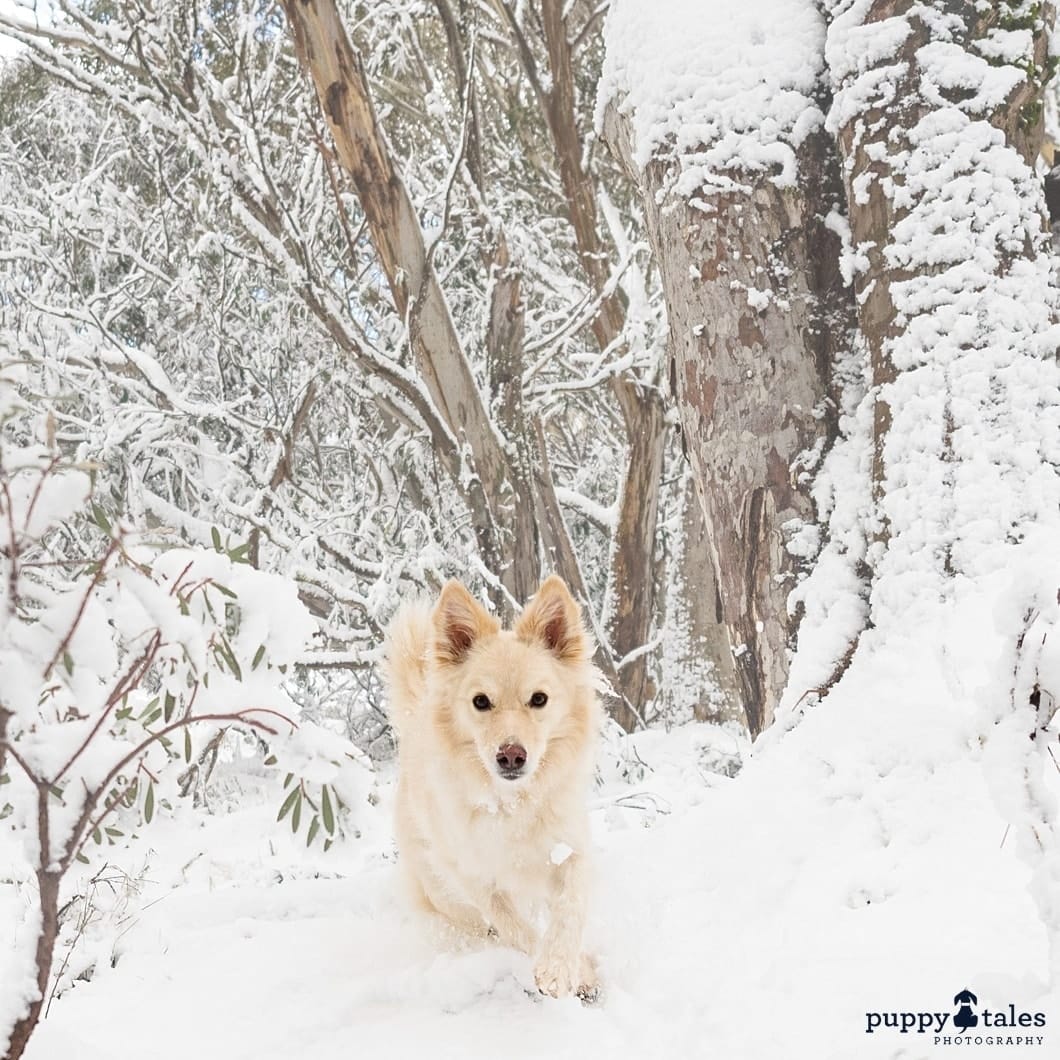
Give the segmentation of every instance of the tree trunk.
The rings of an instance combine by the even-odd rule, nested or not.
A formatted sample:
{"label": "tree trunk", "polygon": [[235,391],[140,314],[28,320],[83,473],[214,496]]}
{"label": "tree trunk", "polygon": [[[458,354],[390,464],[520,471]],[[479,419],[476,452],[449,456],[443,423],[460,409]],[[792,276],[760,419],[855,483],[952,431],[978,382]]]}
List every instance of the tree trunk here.
{"label": "tree trunk", "polygon": [[[669,310],[672,374],[686,445],[710,537],[723,618],[729,634],[742,705],[750,732],[757,736],[772,720],[774,707],[784,687],[796,626],[785,601],[799,571],[796,559],[785,550],[788,531],[814,518],[805,453],[820,454],[834,435],[834,421],[823,410],[830,375],[829,318],[845,312],[838,270],[838,239],[823,225],[829,193],[836,180],[826,136],[808,136],[798,151],[800,186],[781,188],[762,173],[740,173],[741,188],[711,194],[707,205],[694,205],[668,191],[674,172],[655,159],[640,174],[641,196]],[[608,140],[632,167],[628,125],[612,104],[605,125]]]}
{"label": "tree trunk", "polygon": [[648,646],[654,610],[655,591],[654,560],[665,439],[662,400],[655,396],[638,402],[639,412],[630,422],[630,448],[612,543],[609,592],[606,617],[608,636],[615,658],[620,699],[612,710],[613,717],[628,731],[632,731],[643,718],[644,703],[650,698],[648,673],[651,651]]}
{"label": "tree trunk", "polygon": [[59,894],[62,870],[50,865],[50,837],[48,800],[50,796],[49,786],[43,783],[39,788],[38,804],[39,864],[37,874],[41,922],[35,950],[37,998],[30,1003],[27,1014],[14,1025],[3,1060],[20,1060],[37,1025],[46,999],[58,930]]}
{"label": "tree trunk", "polygon": [[[1051,284],[1041,184],[1033,170],[1043,136],[1042,88],[1053,70],[1047,47],[1056,5],[1011,1],[986,5],[877,0],[853,9],[834,2],[828,49],[835,101],[829,123],[840,149],[851,236],[858,260],[854,275],[858,321],[868,348],[872,389],[872,487],[875,510],[867,534],[875,541],[870,621],[909,621],[909,600],[937,601],[953,574],[983,565],[985,545],[1003,542],[1033,511],[1038,490],[1030,481],[1049,465],[1047,424],[1054,421],[1056,296]],[[1024,54],[1009,54],[1015,40],[1025,41]]]}
{"label": "tree trunk", "polygon": [[300,62],[314,82],[320,106],[333,137],[339,161],[354,183],[397,313],[406,323],[418,373],[451,435],[454,450],[470,452],[472,466],[461,473],[484,562],[500,579],[509,596],[524,601],[536,587],[539,570],[539,545],[533,522],[532,484],[507,457],[477,387],[424,240],[421,225],[372,104],[364,69],[340,19],[334,0],[285,0],[284,7]]}
{"label": "tree trunk", "polygon": [[659,705],[666,716],[682,719],[689,714],[697,721],[721,724],[732,722],[746,728],[746,720],[739,692],[727,628],[723,620],[720,595],[714,573],[711,545],[698,495],[690,470],[686,466],[681,491],[679,518],[671,560],[672,570],[667,582],[665,606],[667,641],[663,654],[665,665]]}
{"label": "tree trunk", "polygon": [[[618,681],[612,685],[619,696],[610,713],[629,732],[641,721],[648,687],[649,640],[654,614],[654,560],[665,437],[665,415],[662,396],[653,384],[615,375],[611,387],[620,409],[629,444],[626,469],[612,543],[605,617],[606,632]],[[577,121],[572,48],[569,22],[570,6],[558,0],[542,0],[541,19],[549,63],[550,82],[541,102],[554,147],[569,217],[586,274],[601,304],[591,326],[599,350],[621,354],[626,313],[617,293],[608,289],[610,252],[599,234],[596,192],[592,176],[585,166],[585,144]]]}

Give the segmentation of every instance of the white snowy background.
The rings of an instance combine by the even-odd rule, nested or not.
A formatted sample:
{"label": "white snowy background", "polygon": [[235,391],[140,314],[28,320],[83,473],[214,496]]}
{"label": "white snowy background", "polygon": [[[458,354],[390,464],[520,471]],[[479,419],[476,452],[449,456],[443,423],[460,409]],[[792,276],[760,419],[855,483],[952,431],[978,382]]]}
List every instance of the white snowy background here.
{"label": "white snowy background", "polygon": [[[1024,541],[994,557],[984,547],[978,578],[961,578],[926,605],[914,533],[898,541],[892,563],[909,563],[910,578],[895,579],[839,688],[819,703],[812,693],[838,641],[863,620],[863,608],[834,549],[800,591],[815,622],[794,664],[788,695],[775,725],[752,746],[724,729],[692,726],[604,737],[592,810],[597,859],[588,941],[600,958],[604,990],[594,1006],[537,997],[528,957],[431,936],[401,903],[390,823],[394,764],[352,760],[346,835],[326,853],[275,820],[282,782],[233,740],[225,747],[204,808],[160,815],[140,836],[73,869],[67,890],[85,914],[67,918],[60,940],[55,997],[26,1054],[32,1060],[150,1060],[411,1057],[813,1058],[946,1056],[929,1038],[866,1032],[866,1011],[952,1011],[951,997],[970,986],[985,1005],[1047,1013],[1044,1048],[990,1048],[991,1056],[1050,1056],[1060,1047],[1060,858],[1055,835],[1033,833],[1025,808],[1028,787],[1053,821],[1060,787],[1056,728],[1037,733],[1037,772],[1027,767],[1031,718],[1011,702],[1014,642],[1028,597],[1038,601],[1031,632],[1056,622],[1060,566],[1053,481],[1015,500],[997,466],[1027,440],[992,437],[986,424],[967,444],[980,447],[990,487],[960,495],[990,539],[998,521],[1022,521]],[[657,144],[675,135],[686,190],[724,183],[729,160],[781,163],[781,179],[796,179],[783,143],[830,120],[811,100],[825,28],[815,5],[797,0],[722,5],[701,0],[618,0],[611,12],[601,105],[614,97],[632,116],[642,163]],[[24,969],[9,968],[26,929],[28,863],[13,831],[0,831],[0,971],[0,1027],[24,1001]],[[866,413],[853,394],[844,433],[820,480],[840,528],[861,497]],[[1060,688],[1060,644],[1053,638],[1038,661],[1045,687]],[[894,48],[893,39],[843,41],[836,35],[833,49]],[[972,515],[926,512],[925,531]],[[1045,277],[1027,276],[1023,290],[997,293],[1016,302]],[[1026,415],[1032,419],[1039,378],[1029,375]],[[1037,419],[1026,429],[1048,433],[1056,421]],[[278,626],[292,619],[287,605],[270,616]]]}

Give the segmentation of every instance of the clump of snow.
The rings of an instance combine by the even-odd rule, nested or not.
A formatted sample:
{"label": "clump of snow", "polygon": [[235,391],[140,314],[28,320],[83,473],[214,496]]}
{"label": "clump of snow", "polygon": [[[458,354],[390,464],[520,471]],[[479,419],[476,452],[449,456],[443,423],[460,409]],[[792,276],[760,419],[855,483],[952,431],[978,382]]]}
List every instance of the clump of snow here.
{"label": "clump of snow", "polygon": [[815,101],[815,89],[823,62],[824,23],[814,4],[801,0],[776,0],[739,4],[710,0],[614,0],[605,26],[606,54],[597,100],[597,122],[602,125],[605,108],[612,103],[632,122],[634,160],[643,167],[660,151],[677,161],[679,174],[674,189],[685,197],[738,187],[741,172],[766,172],[778,186],[793,186],[797,178],[795,148],[824,121]]}
{"label": "clump of snow", "polygon": [[568,844],[560,842],[555,845],[550,853],[550,862],[555,865],[560,865],[567,861],[574,851]]}

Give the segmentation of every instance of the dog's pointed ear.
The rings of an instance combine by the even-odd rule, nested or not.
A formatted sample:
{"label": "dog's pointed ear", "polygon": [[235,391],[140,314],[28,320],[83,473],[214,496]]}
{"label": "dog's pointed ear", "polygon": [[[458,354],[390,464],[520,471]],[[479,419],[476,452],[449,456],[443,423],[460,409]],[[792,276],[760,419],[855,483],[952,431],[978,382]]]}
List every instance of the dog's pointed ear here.
{"label": "dog's pointed ear", "polygon": [[485,610],[471,595],[463,584],[456,580],[450,580],[444,586],[432,615],[434,635],[433,642],[433,654],[437,662],[443,665],[452,665],[462,661],[477,641],[483,636],[496,633],[500,627],[498,621]]}
{"label": "dog's pointed ear", "polygon": [[515,632],[519,639],[528,643],[540,643],[563,661],[583,661],[590,652],[591,642],[582,622],[581,609],[570,593],[564,581],[555,574],[544,581],[516,623]]}

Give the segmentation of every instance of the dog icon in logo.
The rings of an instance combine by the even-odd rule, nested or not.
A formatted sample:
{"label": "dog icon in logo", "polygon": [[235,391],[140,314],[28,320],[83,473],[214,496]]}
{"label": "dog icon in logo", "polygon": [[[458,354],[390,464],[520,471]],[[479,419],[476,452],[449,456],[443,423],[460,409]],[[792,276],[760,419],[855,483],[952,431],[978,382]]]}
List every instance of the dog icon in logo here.
{"label": "dog icon in logo", "polygon": [[962,1031],[977,1026],[979,1021],[978,1015],[973,1011],[972,1006],[978,1003],[977,996],[966,988],[954,997],[954,1005],[960,1006],[953,1019],[954,1026]]}

